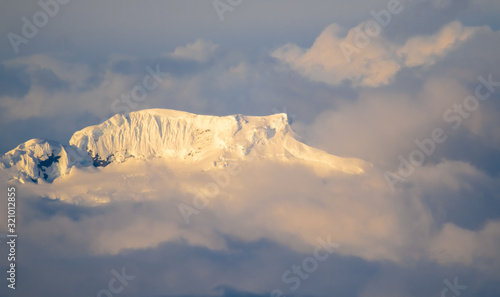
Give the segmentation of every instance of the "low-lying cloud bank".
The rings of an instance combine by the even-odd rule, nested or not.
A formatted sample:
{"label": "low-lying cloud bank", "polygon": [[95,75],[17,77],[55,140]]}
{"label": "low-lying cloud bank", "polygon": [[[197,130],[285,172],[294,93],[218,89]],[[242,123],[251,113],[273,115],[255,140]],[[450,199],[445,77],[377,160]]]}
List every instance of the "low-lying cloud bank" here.
{"label": "low-lying cloud bank", "polygon": [[[387,289],[380,284],[411,267],[420,269],[413,277],[429,278],[428,272],[437,277],[425,291],[431,295],[442,291],[442,279],[457,277],[469,287],[482,286],[497,281],[499,262],[498,246],[500,241],[498,213],[475,224],[468,224],[467,220],[484,214],[498,191],[498,179],[491,179],[466,163],[445,161],[437,165],[425,166],[395,193],[390,190],[381,172],[374,170],[362,176],[318,176],[310,169],[297,165],[257,161],[240,163],[241,173],[232,175],[215,196],[205,192],[207,184],[219,181],[224,171],[206,172],[183,170],[162,159],[145,161],[133,160],[99,169],[87,169],[73,172],[70,176],[50,184],[18,186],[22,210],[20,232],[27,242],[23,255],[36,248],[42,251],[20,259],[21,268],[32,270],[30,263],[42,263],[46,272],[65,275],[67,289],[84,286],[75,276],[85,272],[71,267],[70,263],[81,265],[86,273],[98,273],[100,276],[85,276],[89,284],[82,292],[96,289],[111,269],[120,270],[122,266],[139,280],[125,289],[131,296],[143,290],[151,295],[169,293],[164,296],[218,294],[234,290],[266,295],[276,288],[291,293],[293,273],[284,277],[288,282],[281,281],[283,273],[309,256],[313,257],[316,246],[333,249],[332,257],[319,264],[293,293],[323,296],[328,290],[337,289],[348,296],[385,294]],[[186,222],[177,207],[181,203],[193,205],[194,197],[205,196],[209,203]],[[423,289],[394,285],[391,291],[418,297]],[[38,286],[43,293],[56,289],[53,281],[34,281],[36,285],[27,291]],[[31,196],[29,192],[37,192],[46,197],[64,199],[60,201]],[[359,293],[359,281],[371,289]],[[484,207],[474,210],[475,203],[485,203]],[[472,273],[480,273],[481,278],[471,277]],[[452,211],[463,211],[458,218]]]}

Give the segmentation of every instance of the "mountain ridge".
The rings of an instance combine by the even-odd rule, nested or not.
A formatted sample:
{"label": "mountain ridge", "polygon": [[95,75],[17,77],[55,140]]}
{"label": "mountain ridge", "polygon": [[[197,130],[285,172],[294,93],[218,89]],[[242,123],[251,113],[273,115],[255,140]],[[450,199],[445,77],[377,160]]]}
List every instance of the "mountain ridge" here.
{"label": "mountain ridge", "polygon": [[230,160],[246,160],[251,153],[262,159],[302,162],[308,164],[321,164],[333,170],[347,174],[361,174],[372,165],[359,159],[338,157],[306,145],[296,139],[296,135],[291,128],[287,115],[283,113],[266,116],[246,116],[241,114],[224,116],[199,115],[181,111],[162,109],[149,109],[125,114],[117,114],[100,124],[87,127],[75,132],[69,141],[69,145],[63,145],[57,142],[39,139],[31,139],[0,157],[0,167],[7,172],[7,179],[16,179],[21,182],[30,181],[37,183],[39,179],[51,183],[57,178],[70,174],[72,167],[105,166],[113,162],[121,163],[130,158],[144,159],[161,158],[180,160],[187,163],[206,163],[207,169],[226,166]]}

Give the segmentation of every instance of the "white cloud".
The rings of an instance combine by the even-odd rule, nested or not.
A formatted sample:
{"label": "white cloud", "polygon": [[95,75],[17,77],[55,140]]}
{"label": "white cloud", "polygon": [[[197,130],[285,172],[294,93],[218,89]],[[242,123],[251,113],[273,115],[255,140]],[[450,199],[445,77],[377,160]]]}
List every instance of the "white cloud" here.
{"label": "white cloud", "polygon": [[188,44],[184,46],[178,47],[172,53],[166,55],[176,58],[183,59],[192,60],[200,62],[206,62],[218,47],[218,46],[210,41],[206,41],[198,38],[195,42]]}
{"label": "white cloud", "polygon": [[325,29],[316,40],[310,49],[305,50],[293,44],[288,44],[275,50],[272,54],[272,56],[290,65],[291,68],[303,75],[315,81],[319,81],[331,84],[338,84],[345,80],[351,80],[354,85],[376,86],[387,84],[399,69],[400,67],[391,57],[388,51],[380,43],[376,42],[364,49],[362,55],[354,55],[351,61],[347,60],[340,46],[346,42],[353,44],[352,41],[356,33],[355,29],[351,29],[345,38],[340,37],[340,28],[337,24],[332,24]]}
{"label": "white cloud", "polygon": [[[227,250],[223,234],[248,242],[266,238],[306,254],[316,243],[317,237],[331,237],[333,241],[340,244],[337,253],[347,256],[357,256],[368,261],[389,260],[400,264],[414,259],[435,260],[441,263],[457,262],[466,265],[472,264],[466,257],[478,258],[478,254],[470,246],[481,247],[485,252],[484,257],[497,261],[499,256],[494,252],[499,243],[493,237],[484,246],[482,240],[472,244],[472,239],[494,233],[494,225],[482,231],[460,231],[446,226],[438,237],[434,219],[421,197],[423,190],[456,191],[464,179],[465,174],[473,178],[486,178],[471,166],[458,162],[446,162],[433,166],[426,166],[408,182],[408,189],[391,193],[381,173],[374,170],[363,176],[347,176],[339,175],[318,177],[306,167],[261,161],[243,162],[238,164],[242,170],[240,174],[231,177],[227,186],[219,188],[220,194],[210,198],[208,206],[190,217],[190,225],[186,224],[177,206],[180,202],[193,206],[193,199],[207,184],[215,181],[213,173],[186,168],[182,162],[154,159],[149,161],[133,160],[97,169],[74,170],[71,175],[52,184],[22,184],[22,191],[78,204],[111,203],[116,209],[111,216],[100,215],[73,223],[60,221],[60,217],[43,223],[31,232],[43,229],[54,235],[68,233],[68,241],[76,245],[81,239],[81,233],[69,234],[73,224],[85,234],[92,234],[94,240],[85,246],[94,254],[118,254],[127,249],[153,248],[164,242],[177,242],[184,239],[191,245],[200,245],[216,250]],[[126,206],[137,201],[146,205],[132,216]],[[459,250],[452,249],[462,237],[467,240]],[[133,221],[127,219],[134,215]]]}
{"label": "white cloud", "polygon": [[397,52],[399,56],[403,58],[404,62],[407,67],[413,67],[423,65],[431,65],[464,42],[481,29],[477,27],[464,27],[460,22],[456,21],[446,25],[433,35],[427,36],[419,36],[410,38],[403,47],[399,48]]}
{"label": "white cloud", "polygon": [[415,147],[414,140],[418,138],[429,137],[430,131],[437,127],[444,127],[442,115],[445,110],[452,107],[454,103],[459,102],[468,95],[468,90],[456,80],[445,78],[428,78],[415,93],[391,90],[377,90],[361,91],[357,100],[338,100],[335,109],[325,110],[318,115],[312,125],[307,128],[307,136],[313,145],[343,156],[356,156],[383,167],[388,166],[397,161],[397,155],[411,152]]}
{"label": "white cloud", "polygon": [[341,29],[338,25],[333,24],[324,29],[309,49],[303,49],[293,44],[287,44],[277,49],[272,53],[273,57],[289,65],[293,70],[314,81],[318,81],[337,86],[345,80],[350,80],[354,85],[374,87],[389,84],[401,68],[432,64],[473,35],[479,28],[465,27],[458,22],[453,22],[446,25],[438,32],[430,36],[419,36],[410,38],[403,47],[395,44],[382,35],[371,37],[365,33],[363,24],[349,30],[345,37],[341,36]]}
{"label": "white cloud", "polygon": [[215,77],[215,80],[221,89],[228,89],[232,87],[238,86],[242,86],[248,79],[251,74],[255,74],[255,71],[245,62],[243,61],[234,66],[231,66],[220,74]]}

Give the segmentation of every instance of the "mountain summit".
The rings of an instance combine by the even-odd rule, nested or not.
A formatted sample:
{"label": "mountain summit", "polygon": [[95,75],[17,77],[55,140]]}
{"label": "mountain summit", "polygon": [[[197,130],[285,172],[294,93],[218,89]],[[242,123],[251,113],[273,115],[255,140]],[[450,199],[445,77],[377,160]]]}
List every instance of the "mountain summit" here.
{"label": "mountain summit", "polygon": [[88,127],[76,132],[70,139],[69,146],[46,140],[34,139],[20,145],[0,158],[0,166],[10,179],[14,178],[22,182],[29,180],[35,182],[41,179],[48,182],[70,173],[73,166],[105,166],[113,162],[124,162],[129,158],[143,159],[162,158],[184,162],[187,164],[198,163],[206,164],[207,169],[226,166],[228,161],[243,160],[253,157],[278,161],[294,161],[312,165],[326,166],[333,171],[342,172],[346,174],[361,174],[371,165],[359,159],[338,157],[308,146],[297,140],[290,126],[287,115],[282,113],[268,116],[246,116],[242,115],[218,116],[198,115],[179,111],[163,109],[149,109],[126,114],[118,114],[98,125]]}

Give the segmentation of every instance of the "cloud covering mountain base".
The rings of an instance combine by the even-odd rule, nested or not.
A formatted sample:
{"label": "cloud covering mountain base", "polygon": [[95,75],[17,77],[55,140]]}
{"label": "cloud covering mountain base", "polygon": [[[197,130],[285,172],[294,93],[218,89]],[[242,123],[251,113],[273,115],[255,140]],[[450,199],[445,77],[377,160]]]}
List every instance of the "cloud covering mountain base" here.
{"label": "cloud covering mountain base", "polygon": [[[43,264],[54,274],[67,281],[63,287],[68,290],[77,285],[77,272],[68,272],[65,265],[82,265],[100,271],[100,276],[81,276],[88,284],[85,290],[96,290],[107,271],[125,266],[130,274],[140,276],[142,280],[126,288],[131,294],[148,292],[151,296],[166,291],[171,295],[201,295],[210,294],[232,296],[238,292],[268,295],[275,287],[291,294],[290,285],[281,281],[283,272],[313,253],[319,238],[328,238],[339,245],[332,257],[319,264],[318,272],[311,275],[311,280],[303,280],[298,293],[319,295],[326,290],[338,290],[349,296],[383,296],[385,283],[389,282],[404,294],[418,296],[422,291],[435,296],[442,288],[441,281],[422,289],[398,286],[399,272],[409,267],[418,268],[413,277],[430,278],[451,273],[451,277],[467,278],[469,286],[492,286],[497,270],[500,221],[486,221],[473,230],[461,226],[463,221],[439,220],[418,194],[423,189],[432,190],[436,185],[429,177],[433,174],[446,175],[450,182],[439,187],[444,194],[440,199],[452,195],[465,176],[480,178],[481,174],[465,164],[453,162],[427,168],[410,182],[406,191],[393,193],[387,188],[382,174],[374,170],[364,175],[337,175],[319,177],[310,167],[266,160],[241,161],[230,165],[239,170],[226,181],[222,178],[228,167],[209,172],[187,168],[180,162],[170,162],[161,158],[148,160],[131,159],[123,163],[113,163],[105,167],[78,168],[67,177],[48,183],[18,185],[18,193],[22,194],[21,234],[26,243],[20,251],[28,260]],[[193,206],[197,198],[203,197],[206,205],[186,223],[178,207],[182,203]],[[53,292],[60,287],[59,281],[45,279],[43,292]],[[366,293],[355,291],[355,282],[362,282],[367,286]],[[345,274],[351,270],[365,271],[360,274]],[[217,193],[208,184],[219,184]],[[498,187],[498,181],[491,181],[490,187]],[[67,260],[64,265],[57,259],[62,256]],[[471,272],[479,278],[471,283]],[[229,273],[242,268],[246,273]],[[28,257],[32,249],[39,250]],[[165,279],[159,286],[157,279]]]}

